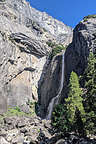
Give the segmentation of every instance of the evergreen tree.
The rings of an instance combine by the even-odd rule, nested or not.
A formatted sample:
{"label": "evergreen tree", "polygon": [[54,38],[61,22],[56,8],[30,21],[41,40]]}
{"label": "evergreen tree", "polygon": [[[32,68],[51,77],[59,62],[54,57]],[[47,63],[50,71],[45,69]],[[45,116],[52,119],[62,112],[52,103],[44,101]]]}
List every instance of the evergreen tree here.
{"label": "evergreen tree", "polygon": [[96,56],[92,53],[90,53],[88,60],[88,64],[86,69],[85,70],[83,77],[83,79],[85,82],[84,88],[86,89],[86,92],[84,96],[84,103],[86,114],[87,121],[86,122],[86,129],[88,133],[95,133],[96,131],[96,121],[95,123],[96,119]]}
{"label": "evergreen tree", "polygon": [[61,131],[66,132],[72,131],[76,131],[77,133],[77,130],[79,134],[84,135],[84,128],[85,116],[85,112],[83,107],[82,100],[83,100],[81,96],[82,95],[82,91],[80,87],[79,86],[79,82],[77,74],[74,72],[72,72],[70,78],[69,87],[69,91],[68,98],[65,99],[65,103],[61,105],[60,104],[55,107],[52,117],[52,122],[53,126]]}
{"label": "evergreen tree", "polygon": [[85,99],[87,107],[88,112],[95,111],[96,114],[96,61],[95,54],[94,56],[91,52],[88,59],[88,65],[84,73],[85,85],[85,87],[87,91],[85,97]]}
{"label": "evergreen tree", "polygon": [[52,114],[52,125],[57,129],[60,131],[65,132],[63,133],[68,132],[70,131],[70,124],[68,119],[67,108],[65,104],[60,104],[56,105],[54,110]]}
{"label": "evergreen tree", "polygon": [[83,75],[82,76],[81,83],[83,80],[83,85],[84,91],[83,93],[79,85],[79,82],[77,74],[74,72],[71,73],[69,84],[69,88],[68,98],[65,99],[65,104],[57,107],[56,108],[54,112],[55,112],[53,117],[54,117],[53,121],[56,126],[61,128],[59,129],[66,132],[76,130],[77,133],[77,130],[79,134],[85,134],[85,130],[87,133],[88,134],[96,134],[96,56],[91,53],[90,54],[88,60],[88,64]]}
{"label": "evergreen tree", "polygon": [[[82,92],[82,91],[80,87],[79,86],[79,82],[77,74],[74,72],[72,72],[70,78],[69,87],[69,91],[68,98],[65,100],[66,102],[68,113],[69,120],[71,125],[74,126],[74,124],[78,125],[77,122],[78,124],[78,119],[80,117],[79,122],[82,121],[82,123],[85,122],[85,113],[82,101],[83,101],[82,96],[81,98]],[[78,118],[77,117],[77,111],[79,115],[78,114]]]}

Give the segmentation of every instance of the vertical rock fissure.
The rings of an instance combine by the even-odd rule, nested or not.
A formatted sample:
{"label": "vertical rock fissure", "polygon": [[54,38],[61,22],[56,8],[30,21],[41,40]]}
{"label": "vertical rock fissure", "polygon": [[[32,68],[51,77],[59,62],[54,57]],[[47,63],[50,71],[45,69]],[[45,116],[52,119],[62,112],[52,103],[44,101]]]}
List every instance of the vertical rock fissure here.
{"label": "vertical rock fissure", "polygon": [[47,110],[47,114],[46,119],[49,120],[51,119],[51,117],[54,105],[57,105],[60,97],[61,96],[62,88],[63,90],[64,76],[64,56],[65,52],[63,52],[62,55],[62,70],[61,77],[61,81],[59,89],[59,91],[56,97],[52,98],[51,102],[50,102]]}

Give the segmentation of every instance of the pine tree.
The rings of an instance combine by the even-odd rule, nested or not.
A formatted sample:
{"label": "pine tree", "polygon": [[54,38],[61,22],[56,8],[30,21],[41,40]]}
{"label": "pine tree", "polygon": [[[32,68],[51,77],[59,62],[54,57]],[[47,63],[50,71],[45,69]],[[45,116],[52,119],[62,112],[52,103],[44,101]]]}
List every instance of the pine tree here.
{"label": "pine tree", "polygon": [[85,112],[83,107],[82,100],[83,100],[81,96],[82,95],[82,91],[80,87],[79,86],[79,82],[77,74],[74,72],[72,72],[70,78],[69,87],[69,91],[68,98],[65,99],[65,103],[61,105],[60,104],[56,106],[53,113],[52,120],[53,126],[56,126],[54,127],[59,129],[59,130],[64,132],[64,133],[72,131],[76,131],[77,133],[77,130],[79,134],[84,135],[84,128],[85,116]]}
{"label": "pine tree", "polygon": [[85,70],[83,77],[83,79],[85,82],[84,88],[86,89],[86,92],[84,96],[84,100],[85,110],[87,114],[86,115],[86,120],[87,118],[86,125],[86,129],[88,132],[89,133],[93,133],[93,135],[96,131],[96,123],[95,125],[96,121],[95,123],[96,119],[96,56],[92,53],[90,53],[88,60],[88,64],[86,69]]}
{"label": "pine tree", "polygon": [[94,56],[91,52],[88,59],[88,65],[84,73],[85,85],[85,87],[87,91],[85,101],[86,99],[87,108],[88,112],[95,111],[96,113],[96,61],[95,54]]}
{"label": "pine tree", "polygon": [[77,111],[78,111],[80,119],[79,120],[81,119],[82,122],[85,122],[85,113],[84,108],[82,102],[83,100],[81,96],[82,95],[82,91],[80,87],[79,86],[79,82],[77,74],[74,72],[72,72],[70,78],[69,87],[69,91],[68,98],[64,101],[66,101],[67,108],[68,110],[69,120],[72,126],[73,125],[77,123],[77,115],[76,117]]}

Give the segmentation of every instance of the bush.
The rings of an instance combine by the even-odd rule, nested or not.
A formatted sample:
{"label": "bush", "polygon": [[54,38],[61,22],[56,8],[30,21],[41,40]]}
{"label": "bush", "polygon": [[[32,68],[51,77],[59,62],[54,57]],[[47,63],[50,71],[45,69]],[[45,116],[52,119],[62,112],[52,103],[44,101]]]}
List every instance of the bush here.
{"label": "bush", "polygon": [[52,58],[58,54],[58,53],[62,52],[63,49],[65,51],[67,47],[68,46],[64,47],[63,45],[55,45],[53,49],[52,50],[52,51],[49,55],[49,59],[52,60]]}
{"label": "bush", "polygon": [[47,41],[46,43],[48,46],[53,48],[56,44],[51,41]]}
{"label": "bush", "polygon": [[70,126],[69,121],[67,115],[67,109],[66,105],[62,104],[57,104],[59,105],[56,105],[52,114],[52,124],[55,128],[59,130],[59,131],[66,132],[70,131]]}
{"label": "bush", "polygon": [[25,113],[21,111],[19,107],[17,106],[13,108],[9,108],[8,110],[9,111],[4,114],[6,116],[16,116],[14,115],[18,116],[22,116],[26,114]]}
{"label": "bush", "polygon": [[67,48],[62,45],[56,45],[56,47],[52,49],[52,57],[58,54],[58,53],[62,52],[63,49],[65,52],[66,49]]}
{"label": "bush", "polygon": [[90,15],[86,16],[83,18],[84,22],[88,21],[88,19],[92,18],[96,18],[96,17],[95,13],[94,15]]}
{"label": "bush", "polygon": [[50,48],[51,46],[52,50],[50,54],[49,55],[49,59],[51,59],[56,55],[61,52],[62,52],[63,49],[65,51],[67,47],[68,46],[64,46],[61,44],[56,44],[56,43],[51,41],[47,41],[46,43]]}

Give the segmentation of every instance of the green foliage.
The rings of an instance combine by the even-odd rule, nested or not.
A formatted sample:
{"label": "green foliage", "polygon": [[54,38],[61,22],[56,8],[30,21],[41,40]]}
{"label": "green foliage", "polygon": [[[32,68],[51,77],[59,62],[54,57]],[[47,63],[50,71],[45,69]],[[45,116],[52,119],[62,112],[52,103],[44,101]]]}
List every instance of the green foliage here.
{"label": "green foliage", "polygon": [[63,49],[65,52],[66,49],[67,48],[62,45],[56,45],[55,48],[52,49],[52,57],[56,55],[61,52],[62,52]]}
{"label": "green foliage", "polygon": [[[86,135],[92,134],[96,134],[96,55],[92,53],[90,53],[88,60],[88,64],[83,75],[82,75],[80,79],[81,83],[83,82],[83,87],[82,89],[80,88],[79,83],[78,77],[76,73],[74,72],[71,73],[70,79],[68,87],[69,91],[68,96],[69,97],[65,99],[65,103],[61,105],[57,105],[54,110],[52,118],[52,122],[53,126],[61,131],[66,132],[75,131],[77,134],[77,132],[81,135],[83,135],[88,134]],[[83,92],[82,90],[83,89]]]}
{"label": "green foliage", "polygon": [[52,51],[49,56],[49,57],[52,61],[52,58],[58,54],[58,53],[62,52],[63,49],[65,51],[67,47],[66,45],[65,47],[62,45],[55,45],[52,50]]}
{"label": "green foliage", "polygon": [[19,107],[17,106],[13,108],[9,108],[8,111],[3,115],[6,116],[16,116],[14,115],[18,116],[22,116],[26,114],[25,113],[21,111]]}
{"label": "green foliage", "polygon": [[94,56],[91,52],[88,59],[88,64],[87,68],[86,68],[84,73],[83,76],[84,81],[85,85],[84,83],[84,87],[86,90],[85,99],[87,106],[88,107],[86,107],[88,112],[93,111],[95,111],[96,109],[96,59],[95,54]]}
{"label": "green foliage", "polygon": [[86,115],[86,119],[85,128],[87,135],[91,134],[95,134],[96,132],[96,113],[95,115],[94,111],[90,111],[92,112],[87,112]]}
{"label": "green foliage", "polygon": [[54,110],[52,114],[52,125],[57,129],[60,131],[61,131],[65,132],[70,131],[70,126],[67,114],[67,109],[66,105],[61,104],[57,104],[59,105],[56,105]]}
{"label": "green foliage", "polygon": [[1,116],[0,114],[0,122],[2,122],[2,121],[5,117],[18,116],[25,116],[29,115],[23,112],[19,110],[21,109],[17,106],[13,108],[9,108],[7,112],[2,114]]}
{"label": "green foliage", "polygon": [[28,101],[28,104],[30,108],[30,113],[26,113],[22,111],[21,111],[20,107],[17,106],[10,108],[9,107],[7,112],[2,114],[1,116],[0,114],[0,121],[2,121],[5,117],[16,116],[30,116],[30,117],[36,114],[35,111],[35,107],[36,103],[35,102],[33,103],[30,101]]}
{"label": "green foliage", "polygon": [[84,135],[84,124],[86,120],[85,117],[85,113],[82,101],[83,101],[82,96],[81,98],[82,92],[82,91],[80,87],[79,86],[79,82],[77,74],[74,72],[72,72],[70,77],[69,88],[68,98],[65,99],[65,103],[62,105],[57,105],[54,110],[52,118],[52,124],[61,131],[66,132],[74,131],[78,131],[78,133]]}
{"label": "green foliage", "polygon": [[31,102],[29,98],[28,101],[25,103],[30,106],[34,104],[32,101]]}
{"label": "green foliage", "polygon": [[96,18],[96,17],[95,13],[94,15],[90,15],[86,16],[83,18],[84,22],[88,21],[88,19],[92,18]]}
{"label": "green foliage", "polygon": [[46,43],[48,46],[53,48],[56,44],[51,41],[47,41]]}
{"label": "green foliage", "polygon": [[67,47],[68,46],[64,46],[61,44],[57,44],[51,41],[47,41],[46,43],[48,46],[52,48],[52,51],[49,55],[50,60],[51,59],[56,55],[61,52],[62,52],[63,49],[65,51]]}
{"label": "green foliage", "polygon": [[35,115],[36,114],[35,111],[36,113],[36,108],[37,102],[33,102],[28,99],[29,100],[25,103],[28,105],[29,105],[30,111],[30,113]]}
{"label": "green foliage", "polygon": [[86,122],[85,111],[83,105],[83,98],[81,97],[83,92],[82,91],[79,85],[79,80],[77,74],[75,72],[71,72],[71,74],[69,84],[69,89],[68,98],[66,99],[65,100],[67,108],[68,117],[69,123],[70,121],[71,131],[79,131],[77,132],[81,135],[85,135],[84,124]]}
{"label": "green foliage", "polygon": [[83,100],[81,96],[82,95],[82,91],[80,87],[79,86],[79,82],[77,74],[74,72],[72,72],[70,78],[69,87],[69,91],[68,98],[64,101],[66,101],[67,108],[68,110],[69,120],[72,125],[74,124],[75,120],[75,116],[76,110],[79,110],[81,117],[82,121],[84,122],[85,120],[84,115],[85,117],[85,113],[84,108],[82,102]]}
{"label": "green foliage", "polygon": [[[87,133],[93,133],[93,135],[96,131],[96,121],[95,123],[96,119],[96,56],[92,53],[90,53],[88,60],[88,64],[86,69],[85,70],[84,74],[83,74],[82,78],[84,81],[84,87],[86,90],[86,92],[83,97],[84,97],[84,103],[86,114],[86,118],[87,120],[86,125],[86,129]],[[90,126],[91,124],[91,128]]]}

